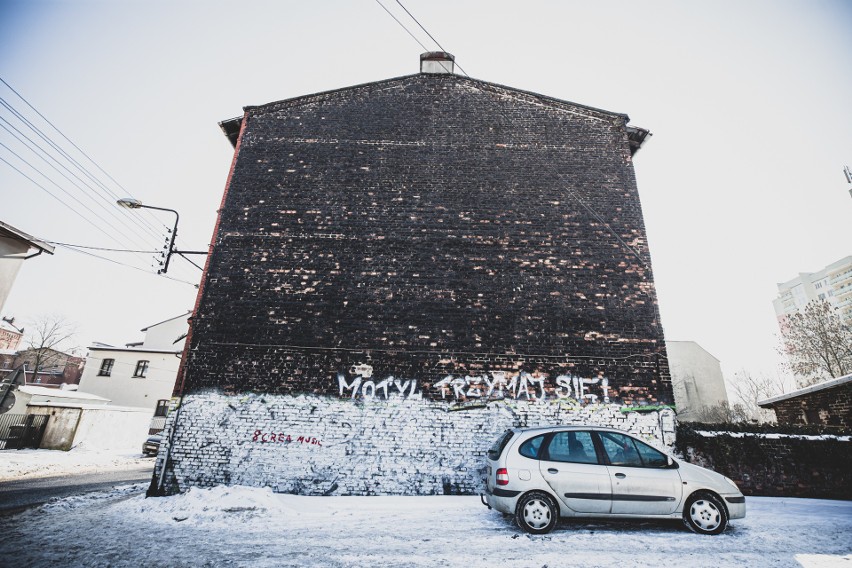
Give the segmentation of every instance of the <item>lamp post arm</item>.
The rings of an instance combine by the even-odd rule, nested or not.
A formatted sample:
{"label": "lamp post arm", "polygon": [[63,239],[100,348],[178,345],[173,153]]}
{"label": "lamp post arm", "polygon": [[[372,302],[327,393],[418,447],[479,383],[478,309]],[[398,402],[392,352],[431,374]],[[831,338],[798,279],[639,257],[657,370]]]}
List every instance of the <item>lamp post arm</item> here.
{"label": "lamp post arm", "polygon": [[174,247],[179,220],[179,213],[175,210],[167,208],[156,207],[147,205],[143,205],[140,207],[146,208],[171,212],[175,214],[175,222],[171,233],[171,237],[163,268],[159,269],[157,274],[163,274],[167,272],[171,256],[175,252]]}
{"label": "lamp post arm", "polygon": [[198,268],[203,271],[201,267],[188,259],[185,255],[207,255],[210,251],[183,251],[175,249],[175,244],[179,219],[179,212],[173,209],[147,205],[143,204],[138,199],[131,198],[118,199],[117,203],[122,206],[127,208],[134,209],[145,208],[155,210],[170,212],[175,215],[175,220],[168,246],[168,248],[162,268],[157,271],[158,274],[163,274],[167,272],[172,254],[177,254],[183,257],[189,262]]}

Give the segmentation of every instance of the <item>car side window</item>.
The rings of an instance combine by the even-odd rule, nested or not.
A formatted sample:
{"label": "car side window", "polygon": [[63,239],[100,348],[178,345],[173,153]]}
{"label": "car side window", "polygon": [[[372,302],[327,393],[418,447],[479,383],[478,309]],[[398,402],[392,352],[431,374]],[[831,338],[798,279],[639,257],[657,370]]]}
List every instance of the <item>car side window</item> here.
{"label": "car side window", "polygon": [[642,467],[643,463],[632,438],[622,434],[607,432],[601,432],[600,437],[604,450],[609,460],[610,464],[615,465],[637,467]]}
{"label": "car side window", "polygon": [[656,468],[664,468],[668,466],[668,459],[666,455],[652,447],[640,441],[634,441],[641,458],[645,467]]}
{"label": "car side window", "polygon": [[585,463],[594,464],[598,463],[593,441],[590,432],[576,431],[556,432],[551,439],[547,451],[547,459],[553,461],[575,463]]}
{"label": "car side window", "polygon": [[522,456],[533,459],[538,459],[539,453],[543,442],[545,438],[545,435],[541,435],[530,439],[522,443],[519,449],[519,452]]}

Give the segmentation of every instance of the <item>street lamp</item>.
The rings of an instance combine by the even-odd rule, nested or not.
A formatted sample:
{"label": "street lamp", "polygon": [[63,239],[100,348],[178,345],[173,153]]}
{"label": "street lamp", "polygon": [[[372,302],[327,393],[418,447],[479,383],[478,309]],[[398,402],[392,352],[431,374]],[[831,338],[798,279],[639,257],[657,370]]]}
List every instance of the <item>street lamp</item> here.
{"label": "street lamp", "polygon": [[172,254],[177,254],[184,257],[189,262],[201,270],[200,267],[185,257],[185,255],[194,254],[207,255],[208,251],[183,251],[175,249],[174,247],[179,219],[179,215],[177,211],[172,209],[145,205],[139,200],[132,198],[124,198],[117,200],[117,204],[128,209],[135,209],[144,208],[163,211],[167,211],[175,214],[176,219],[171,234],[169,245],[162,268],[157,271],[158,274],[164,274],[167,272],[170,260]]}

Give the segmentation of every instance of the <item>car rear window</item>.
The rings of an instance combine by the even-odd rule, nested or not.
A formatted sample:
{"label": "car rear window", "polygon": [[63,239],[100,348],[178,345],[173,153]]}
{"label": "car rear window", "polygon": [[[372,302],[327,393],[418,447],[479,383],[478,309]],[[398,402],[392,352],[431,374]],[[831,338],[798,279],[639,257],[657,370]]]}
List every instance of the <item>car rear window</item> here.
{"label": "car rear window", "polygon": [[515,433],[511,430],[506,430],[494,443],[488,451],[487,454],[488,458],[492,460],[497,460],[500,456],[503,450]]}
{"label": "car rear window", "polygon": [[525,457],[533,459],[539,459],[539,453],[546,435],[541,435],[530,439],[522,443],[519,449],[519,453]]}

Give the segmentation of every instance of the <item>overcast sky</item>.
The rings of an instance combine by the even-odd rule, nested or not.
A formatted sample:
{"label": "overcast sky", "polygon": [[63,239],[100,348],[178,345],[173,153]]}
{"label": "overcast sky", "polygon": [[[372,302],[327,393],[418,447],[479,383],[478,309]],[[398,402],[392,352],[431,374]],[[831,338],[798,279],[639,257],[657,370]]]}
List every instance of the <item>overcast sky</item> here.
{"label": "overcast sky", "polygon": [[[471,77],[629,115],[633,124],[652,130],[653,136],[636,156],[635,167],[649,239],[663,325],[668,340],[695,340],[721,361],[728,380],[737,372],[775,373],[777,332],[772,303],[778,284],[852,254],[852,202],[842,170],[852,163],[852,2],[838,0],[762,1],[500,1],[404,0],[404,4]],[[23,128],[9,108],[0,106],[0,156],[30,178],[0,160],[0,220],[39,238],[66,244],[151,251],[162,247],[175,216],[165,211],[132,218],[112,204],[116,196],[131,195],[147,204],[180,211],[179,247],[185,250],[207,249],[234,151],[217,123],[241,114],[244,107],[418,72],[421,47],[375,0],[323,1],[0,0],[0,77],[25,100],[0,83],[1,98],[84,166],[88,174],[56,167],[26,149],[10,125]],[[58,245],[55,255],[26,260],[2,313],[20,323],[43,314],[60,314],[79,325],[78,344],[84,347],[96,341],[120,345],[142,338],[139,329],[193,309],[200,270],[174,256],[167,278],[157,276],[152,254],[86,250],[87,255]],[[430,51],[439,49],[394,0],[380,0]],[[93,165],[36,114],[28,102],[94,161]],[[23,129],[42,148],[49,143]]]}

